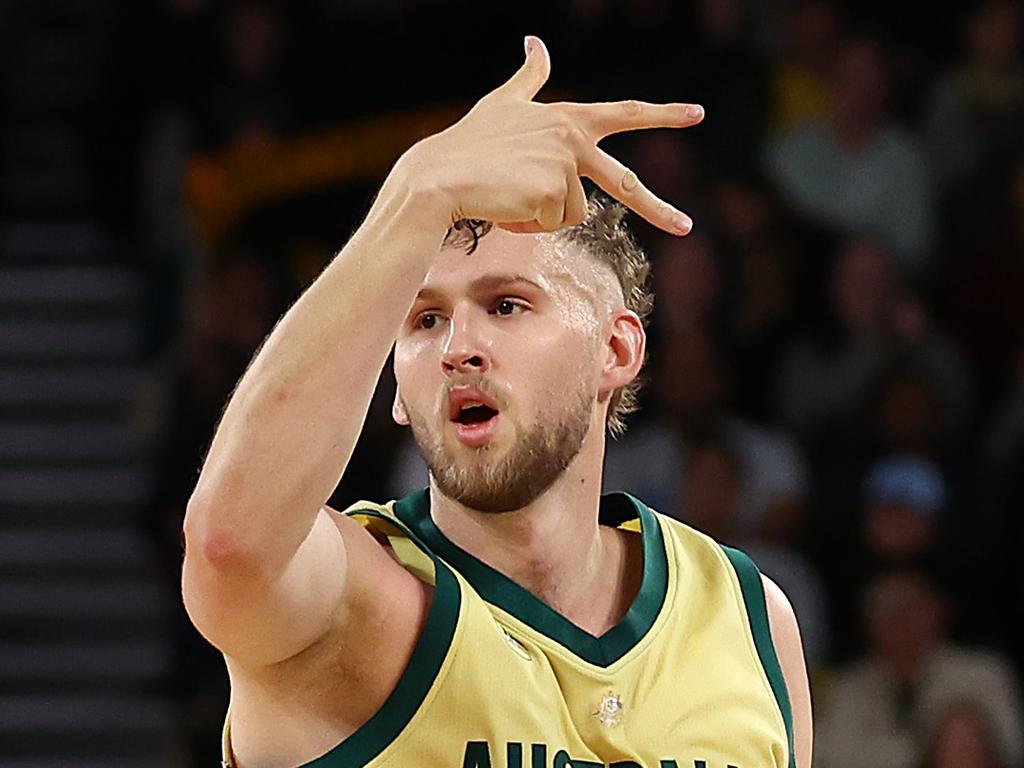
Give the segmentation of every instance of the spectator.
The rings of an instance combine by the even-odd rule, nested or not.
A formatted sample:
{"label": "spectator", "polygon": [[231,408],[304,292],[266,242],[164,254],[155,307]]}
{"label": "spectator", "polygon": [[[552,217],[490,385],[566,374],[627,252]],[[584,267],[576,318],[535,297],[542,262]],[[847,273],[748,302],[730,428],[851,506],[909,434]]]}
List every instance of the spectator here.
{"label": "spectator", "polygon": [[724,279],[721,255],[715,241],[700,232],[684,238],[659,238],[654,256],[655,262],[652,272],[653,288],[657,302],[657,333],[668,336],[707,332],[716,333],[721,329],[723,303]]}
{"label": "spectator", "polygon": [[925,748],[925,755],[919,768],[1003,768],[1007,765],[1000,757],[992,726],[988,722],[985,714],[970,702],[953,705],[941,716],[935,725]]}
{"label": "spectator", "polygon": [[798,299],[807,265],[799,263],[804,233],[794,227],[789,214],[766,179],[755,173],[720,176],[713,186],[713,225],[717,234],[721,261],[731,273],[725,285],[728,306],[723,309],[727,333],[726,346],[734,369],[735,405],[738,411],[757,421],[769,420],[771,412],[771,387],[766,384],[776,380],[778,359],[784,346],[796,327]]}
{"label": "spectator", "polygon": [[773,104],[770,118],[773,136],[785,136],[805,123],[831,119],[834,111],[834,99],[831,86],[831,80],[836,61],[836,53],[842,42],[842,19],[836,3],[829,0],[797,0],[782,20],[778,61],[772,74]]}
{"label": "spectator", "polygon": [[765,132],[768,108],[768,65],[752,40],[750,21],[751,5],[740,0],[699,0],[694,4],[696,37],[687,53],[687,69],[682,75],[685,92],[700,93],[710,123],[694,133],[706,168],[716,174],[746,172],[758,166],[757,153]]}
{"label": "spectator", "polygon": [[877,387],[887,374],[916,367],[936,386],[942,411],[931,414],[948,418],[950,431],[962,426],[969,414],[970,382],[957,348],[932,327],[925,304],[906,287],[885,247],[877,241],[853,237],[842,244],[833,262],[828,287],[829,304],[827,321],[790,344],[780,364],[778,392],[778,412],[784,424],[813,445],[830,440],[835,429],[847,430],[861,423]]}
{"label": "spectator", "polygon": [[818,698],[816,752],[816,764],[822,768],[916,768],[924,758],[927,737],[945,711],[954,703],[969,701],[992,722],[999,756],[1007,764],[1016,766],[1024,755],[1024,726],[1019,689],[1012,669],[1004,657],[992,650],[961,648],[948,639],[949,602],[925,572],[904,569],[876,574],[864,591],[863,620],[868,642],[868,652],[839,672],[829,685],[826,693]]}
{"label": "spectator", "polygon": [[1019,151],[1024,130],[1024,64],[1021,47],[1024,20],[1020,3],[1015,0],[987,0],[974,8],[962,30],[965,51],[963,58],[937,78],[930,97],[926,121],[931,161],[939,181],[947,191],[956,188],[960,193],[953,196],[954,202],[969,203],[978,183],[998,172]]}
{"label": "spectator", "polygon": [[935,551],[942,528],[941,516],[947,509],[949,503],[947,485],[938,467],[926,460],[912,455],[896,455],[881,460],[870,471],[865,481],[865,507],[862,527],[871,558],[876,564],[907,565],[918,563]]}
{"label": "spectator", "polygon": [[900,288],[898,277],[888,253],[880,243],[864,239],[850,239],[844,243],[834,257],[827,292],[829,302],[827,320],[791,343],[782,356],[778,394],[778,414],[781,420],[805,440],[812,440],[831,423],[849,423],[859,414],[868,396],[871,384],[884,364]]}
{"label": "spectator", "polygon": [[850,40],[841,45],[832,85],[835,102],[834,118],[801,124],[767,144],[765,157],[768,171],[792,205],[804,216],[841,233],[866,232],[884,243],[904,271],[926,277],[930,272],[933,219],[931,182],[925,156],[915,137],[895,124],[888,114],[889,81],[887,55],[878,43],[866,40]]}
{"label": "spectator", "polygon": [[280,9],[272,0],[232,0],[224,6],[221,27],[223,60],[201,84],[202,94],[199,105],[198,136],[200,150],[235,146],[247,151],[259,151],[260,145],[268,139],[291,130],[295,113],[284,67],[284,51],[287,41],[287,33]]}

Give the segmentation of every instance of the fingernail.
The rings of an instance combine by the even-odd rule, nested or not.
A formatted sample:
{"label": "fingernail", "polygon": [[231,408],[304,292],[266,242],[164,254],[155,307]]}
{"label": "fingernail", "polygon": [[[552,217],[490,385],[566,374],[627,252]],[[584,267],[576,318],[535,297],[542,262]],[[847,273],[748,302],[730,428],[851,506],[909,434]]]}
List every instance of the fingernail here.
{"label": "fingernail", "polygon": [[529,56],[533,52],[534,46],[534,42],[532,36],[526,36],[524,39],[524,47],[526,55]]}
{"label": "fingernail", "polygon": [[693,224],[692,220],[687,215],[680,213],[673,215],[672,222],[675,229],[679,234],[688,234],[692,228]]}
{"label": "fingernail", "polygon": [[689,105],[686,110],[687,116],[691,118],[698,118],[703,116],[704,110],[702,106],[698,105]]}

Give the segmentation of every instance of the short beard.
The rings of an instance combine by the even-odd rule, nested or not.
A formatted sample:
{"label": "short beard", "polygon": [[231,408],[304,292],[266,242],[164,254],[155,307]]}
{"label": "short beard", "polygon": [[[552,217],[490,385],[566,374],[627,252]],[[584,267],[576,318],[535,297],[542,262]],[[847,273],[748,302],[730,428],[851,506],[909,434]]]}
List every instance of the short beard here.
{"label": "short beard", "polygon": [[406,408],[413,434],[437,487],[443,495],[471,509],[486,513],[502,513],[522,509],[546,491],[568,467],[580,451],[589,427],[594,400],[583,391],[578,391],[566,411],[556,415],[543,415],[511,448],[506,456],[495,461],[490,460],[491,445],[485,445],[475,449],[465,464],[460,464],[445,448],[442,434],[431,432],[423,418]]}

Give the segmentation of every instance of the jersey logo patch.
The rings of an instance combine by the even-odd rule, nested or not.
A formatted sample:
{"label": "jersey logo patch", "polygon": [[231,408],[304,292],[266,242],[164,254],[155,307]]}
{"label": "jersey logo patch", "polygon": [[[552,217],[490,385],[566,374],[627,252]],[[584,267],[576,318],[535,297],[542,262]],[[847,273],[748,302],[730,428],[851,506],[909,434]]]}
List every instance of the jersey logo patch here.
{"label": "jersey logo patch", "polygon": [[609,691],[602,699],[596,711],[592,712],[592,716],[598,719],[601,724],[607,727],[614,727],[620,725],[622,721],[624,706],[619,695]]}

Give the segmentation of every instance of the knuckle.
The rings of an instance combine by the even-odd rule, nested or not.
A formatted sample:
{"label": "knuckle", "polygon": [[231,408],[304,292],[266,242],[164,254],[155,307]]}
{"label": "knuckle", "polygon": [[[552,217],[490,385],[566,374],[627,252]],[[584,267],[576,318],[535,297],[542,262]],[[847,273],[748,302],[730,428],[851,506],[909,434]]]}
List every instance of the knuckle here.
{"label": "knuckle", "polygon": [[622,109],[625,114],[630,117],[638,117],[643,113],[644,109],[643,103],[637,100],[627,100],[622,102]]}
{"label": "knuckle", "polygon": [[567,194],[567,185],[563,182],[561,183],[552,183],[548,184],[542,188],[542,199],[548,203],[557,202],[563,200]]}
{"label": "knuckle", "polygon": [[636,175],[632,170],[626,170],[619,181],[619,190],[626,195],[633,196],[638,192],[640,187],[639,180]]}
{"label": "knuckle", "polygon": [[579,126],[570,120],[566,119],[555,126],[555,133],[559,141],[564,144],[573,146],[577,145],[582,138],[583,133]]}
{"label": "knuckle", "polygon": [[560,143],[566,143],[570,140],[571,130],[571,126],[567,123],[559,123],[554,128],[555,137],[556,136]]}

